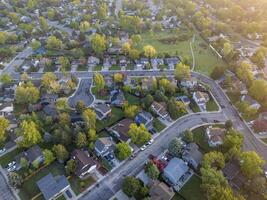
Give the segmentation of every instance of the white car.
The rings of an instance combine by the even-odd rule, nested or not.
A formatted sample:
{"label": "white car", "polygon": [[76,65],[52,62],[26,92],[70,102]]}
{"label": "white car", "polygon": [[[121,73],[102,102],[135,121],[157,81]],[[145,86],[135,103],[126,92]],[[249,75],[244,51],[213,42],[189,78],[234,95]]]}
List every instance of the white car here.
{"label": "white car", "polygon": [[155,141],[152,139],[148,141],[149,146],[150,145]]}
{"label": "white car", "polygon": [[265,176],[267,179],[267,171],[265,171]]}
{"label": "white car", "polygon": [[11,167],[15,165],[16,163],[17,162],[13,161],[9,163],[8,166],[9,167]]}
{"label": "white car", "polygon": [[144,151],[147,147],[147,145],[143,145],[140,149],[142,151]]}
{"label": "white car", "polygon": [[16,166],[14,165],[10,167],[6,170],[9,172],[13,172],[16,168]]}
{"label": "white car", "polygon": [[4,153],[6,150],[5,148],[1,149],[0,150],[0,154]]}

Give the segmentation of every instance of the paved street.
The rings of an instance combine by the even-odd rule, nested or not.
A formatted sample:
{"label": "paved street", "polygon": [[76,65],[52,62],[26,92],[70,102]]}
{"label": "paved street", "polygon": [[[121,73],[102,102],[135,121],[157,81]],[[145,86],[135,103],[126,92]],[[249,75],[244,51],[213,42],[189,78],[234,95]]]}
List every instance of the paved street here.
{"label": "paved street", "polygon": [[74,108],[76,105],[78,101],[82,100],[87,108],[89,106],[93,103],[94,100],[94,97],[92,95],[90,91],[90,88],[92,83],[91,80],[93,79],[81,79],[79,85],[78,89],[75,92],[68,100],[70,106]]}
{"label": "paved street", "polygon": [[7,184],[5,179],[2,173],[0,173],[0,195],[1,193],[0,198],[2,200],[15,200],[15,199],[11,191],[11,190]]}

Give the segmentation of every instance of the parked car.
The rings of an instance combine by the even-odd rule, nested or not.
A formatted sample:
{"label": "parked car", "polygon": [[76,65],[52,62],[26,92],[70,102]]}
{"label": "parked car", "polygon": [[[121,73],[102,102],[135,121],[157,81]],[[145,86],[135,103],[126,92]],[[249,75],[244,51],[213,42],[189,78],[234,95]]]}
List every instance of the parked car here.
{"label": "parked car", "polygon": [[16,166],[14,165],[8,168],[7,169],[8,172],[13,172],[16,168]]}
{"label": "parked car", "polygon": [[3,154],[6,150],[6,148],[2,148],[4,149],[0,149],[0,154]]}
{"label": "parked car", "polygon": [[72,195],[70,191],[68,190],[66,190],[66,195],[70,198],[72,198]]}
{"label": "parked car", "polygon": [[9,167],[11,167],[15,165],[16,163],[17,162],[13,161],[9,163],[8,166]]}
{"label": "parked car", "polygon": [[147,148],[147,144],[143,145],[140,149],[142,151],[143,151]]}

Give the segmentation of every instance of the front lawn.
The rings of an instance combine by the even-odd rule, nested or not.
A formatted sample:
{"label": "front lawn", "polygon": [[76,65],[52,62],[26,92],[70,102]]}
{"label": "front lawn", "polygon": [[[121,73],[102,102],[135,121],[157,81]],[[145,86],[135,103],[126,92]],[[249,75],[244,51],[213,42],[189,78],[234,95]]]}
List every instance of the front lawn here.
{"label": "front lawn", "polygon": [[88,66],[86,65],[78,65],[77,70],[78,71],[88,71]]}
{"label": "front lawn", "polygon": [[73,176],[67,181],[69,181],[72,189],[76,195],[78,195],[82,192],[87,188],[95,183],[95,180],[90,176],[86,179],[83,180],[75,176]]}
{"label": "front lawn", "polygon": [[98,92],[96,89],[96,87],[92,87],[91,89],[92,93],[95,97],[96,99],[105,100],[109,100],[109,96],[110,98],[109,93],[107,90],[102,92]]}
{"label": "front lawn", "polygon": [[219,109],[219,108],[216,102],[212,99],[209,101],[208,102],[206,105],[206,110],[209,111],[218,111]]}
{"label": "front lawn", "polygon": [[64,165],[57,163],[59,162],[55,162],[44,168],[36,174],[25,181],[20,189],[19,194],[20,198],[23,200],[27,200],[31,199],[40,193],[40,191],[36,183],[39,180],[43,177],[50,173],[51,173],[55,176],[60,175],[65,175],[65,170]]}
{"label": "front lawn", "polygon": [[206,199],[202,191],[200,185],[201,187],[201,179],[197,175],[193,175],[184,186],[183,186],[179,192],[181,196],[185,198],[187,200],[204,200]]}
{"label": "front lawn", "polygon": [[17,148],[12,151],[4,155],[0,158],[0,164],[4,169],[8,164],[9,163],[14,160],[14,157],[19,154],[19,153],[23,151],[23,149],[19,148]]}
{"label": "front lawn", "polygon": [[200,112],[200,108],[198,106],[195,102],[196,101],[192,100],[191,101],[189,105],[190,109],[195,113]]}
{"label": "front lawn", "polygon": [[167,126],[161,122],[161,121],[156,118],[153,120],[153,125],[154,129],[158,132],[160,132]]}
{"label": "front lawn", "polygon": [[95,66],[93,70],[94,71],[101,71],[102,70],[102,66],[98,65],[99,66]]}
{"label": "front lawn", "polygon": [[100,120],[102,121],[97,120],[96,127],[97,132],[99,132],[103,130],[103,129],[108,127],[112,125],[123,118],[124,117],[124,113],[123,113],[122,109],[114,107],[112,107],[112,113],[111,117],[106,118],[108,119]]}
{"label": "front lawn", "polygon": [[138,97],[133,95],[129,93],[125,93],[124,95],[126,100],[128,101],[129,105],[140,105],[140,98],[138,98]]}
{"label": "front lawn", "polygon": [[108,69],[111,70],[121,70],[121,68],[119,66],[115,65],[112,66]]}

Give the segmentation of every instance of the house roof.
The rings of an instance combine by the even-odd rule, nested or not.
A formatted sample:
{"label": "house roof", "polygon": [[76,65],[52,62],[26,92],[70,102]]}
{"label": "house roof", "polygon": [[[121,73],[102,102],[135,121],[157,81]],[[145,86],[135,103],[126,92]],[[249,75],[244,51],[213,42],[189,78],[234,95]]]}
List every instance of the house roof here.
{"label": "house roof", "polygon": [[195,95],[197,99],[202,99],[203,97],[206,101],[207,100],[209,99],[209,95],[207,93],[198,91],[194,93],[196,94]]}
{"label": "house roof", "polygon": [[172,158],[164,170],[164,174],[167,175],[167,178],[171,178],[172,180],[176,182],[187,172],[189,168],[188,167],[183,160],[182,160],[178,158],[174,157],[175,158]]}
{"label": "house roof", "polygon": [[119,134],[119,139],[123,141],[127,141],[129,138],[129,136],[127,134],[129,130],[130,125],[133,123],[134,123],[134,121],[130,119],[126,118],[127,119],[124,119],[120,121],[111,128],[114,131]]}
{"label": "house roof", "polygon": [[208,128],[209,130],[209,140],[215,143],[218,142],[222,142],[225,134],[226,132],[226,130],[222,128],[216,127],[211,127],[213,128]]}
{"label": "house roof", "polygon": [[142,124],[146,125],[146,123],[152,120],[153,120],[153,115],[152,117],[151,113],[144,111],[143,111],[139,113],[138,114],[135,119],[136,122]]}
{"label": "house roof", "polygon": [[156,200],[169,200],[173,197],[175,193],[173,192],[172,188],[168,187],[164,182],[155,181],[151,187],[150,190],[149,195],[150,193],[151,199]]}
{"label": "house roof", "polygon": [[37,145],[36,145],[32,147],[26,151],[26,154],[29,162],[33,162],[35,160],[39,157],[43,156],[43,154],[41,148]]}
{"label": "house roof", "polygon": [[151,106],[161,115],[163,116],[167,114],[169,113],[166,111],[166,107],[167,107],[165,102],[157,103],[159,102],[154,101]]}
{"label": "house roof", "polygon": [[66,177],[64,176],[53,177],[53,176],[50,172],[49,174],[42,178],[37,182],[37,184],[45,199],[47,200],[52,198],[59,193],[64,189],[69,186],[69,183]]}
{"label": "house roof", "polygon": [[101,138],[98,138],[95,143],[95,148],[99,150],[101,152],[103,151],[106,146],[110,146],[114,145],[114,143],[111,137],[105,137]]}
{"label": "house roof", "polygon": [[186,150],[184,154],[185,157],[189,157],[194,160],[197,165],[199,165],[201,163],[203,156],[204,155],[200,152],[198,147],[197,144],[193,143],[191,143],[187,145]]}
{"label": "house roof", "polygon": [[248,95],[243,95],[242,97],[242,101],[244,101],[250,104],[251,105],[258,104],[258,102]]}
{"label": "house roof", "polygon": [[110,106],[106,104],[102,103],[98,104],[95,104],[94,107],[96,110],[104,114],[110,112],[111,110]]}

